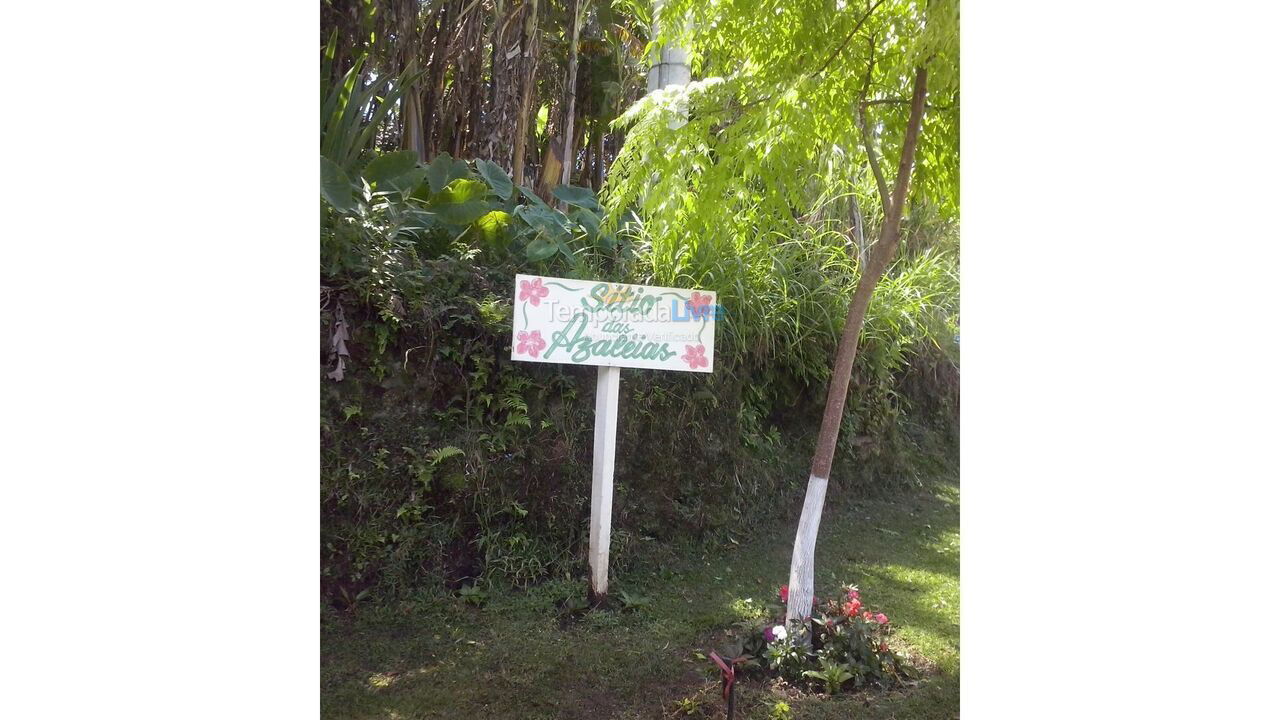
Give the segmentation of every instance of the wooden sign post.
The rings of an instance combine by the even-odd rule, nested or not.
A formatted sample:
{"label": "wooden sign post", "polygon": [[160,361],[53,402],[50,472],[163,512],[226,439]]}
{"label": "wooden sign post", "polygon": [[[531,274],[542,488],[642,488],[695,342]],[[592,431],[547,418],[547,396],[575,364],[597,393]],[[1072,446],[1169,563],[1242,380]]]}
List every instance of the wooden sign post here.
{"label": "wooden sign post", "polygon": [[511,359],[519,361],[598,366],[596,395],[591,510],[589,533],[590,599],[594,603],[602,602],[608,592],[608,567],[620,374],[620,367],[712,373],[715,327],[718,311],[715,292],[521,275],[516,275]]}

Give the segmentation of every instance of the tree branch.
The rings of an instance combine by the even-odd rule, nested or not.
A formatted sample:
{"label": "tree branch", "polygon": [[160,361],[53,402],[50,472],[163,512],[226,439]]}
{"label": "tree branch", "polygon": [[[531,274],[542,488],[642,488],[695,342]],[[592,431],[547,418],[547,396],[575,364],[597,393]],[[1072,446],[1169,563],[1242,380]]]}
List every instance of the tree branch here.
{"label": "tree branch", "polygon": [[880,164],[880,160],[874,146],[866,116],[866,103],[861,101],[865,99],[869,89],[875,61],[875,35],[869,38],[870,54],[870,60],[862,89],[861,98],[856,109],[856,117],[868,158],[869,163],[881,199],[883,212],[888,215],[891,201],[888,186]]}
{"label": "tree branch", "polygon": [[921,129],[925,103],[927,70],[923,66],[916,69],[911,107],[892,197],[892,205],[886,209],[886,217],[880,240],[873,252],[872,265],[882,272],[892,260],[900,240],[900,225],[912,172],[917,142]]}
{"label": "tree branch", "polygon": [[[862,105],[867,106],[893,104],[909,104],[913,101],[909,99],[893,98],[883,98],[872,100],[863,100]],[[937,106],[926,103],[925,108],[932,111],[944,111],[952,109],[955,107],[954,103],[943,106]]]}
{"label": "tree branch", "polygon": [[817,70],[810,74],[810,78],[815,77],[825,71],[831,64],[845,49],[864,23],[870,16],[885,0],[877,0],[858,21],[851,32],[845,38],[840,45]]}

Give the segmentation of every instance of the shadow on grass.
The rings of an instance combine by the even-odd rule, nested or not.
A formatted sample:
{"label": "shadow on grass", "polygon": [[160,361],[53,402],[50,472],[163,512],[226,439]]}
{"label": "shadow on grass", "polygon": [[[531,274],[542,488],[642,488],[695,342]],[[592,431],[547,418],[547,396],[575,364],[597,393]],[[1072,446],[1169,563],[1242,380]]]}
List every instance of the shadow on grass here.
{"label": "shadow on grass", "polygon": [[[650,603],[632,611],[593,611],[564,624],[559,606],[566,597],[586,593],[583,581],[553,581],[526,591],[496,595],[483,610],[450,599],[398,613],[384,608],[350,620],[328,620],[322,630],[322,715],[327,718],[543,717],[550,718],[656,718],[670,716],[678,699],[707,717],[723,717],[709,663],[693,656],[694,650],[710,650],[734,622],[754,613],[786,579],[794,517],[776,533],[713,556],[689,558],[658,571],[618,578],[612,588],[651,598]],[[941,718],[958,716],[959,678],[959,521],[958,488],[954,481],[944,481],[896,498],[844,503],[832,496],[818,541],[816,590],[828,596],[845,583],[858,583],[869,606],[887,613],[895,625],[895,646],[927,661],[928,673],[916,688],[888,693],[784,698],[759,683],[742,683],[739,718],[763,718],[780,698],[790,703],[795,718],[864,716]]]}

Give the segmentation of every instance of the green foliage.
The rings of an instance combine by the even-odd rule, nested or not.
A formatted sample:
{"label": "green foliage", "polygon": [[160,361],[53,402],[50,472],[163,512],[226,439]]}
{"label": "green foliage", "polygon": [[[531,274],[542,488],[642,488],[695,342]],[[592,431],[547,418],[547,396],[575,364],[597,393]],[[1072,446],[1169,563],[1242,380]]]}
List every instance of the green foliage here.
{"label": "green foliage", "polygon": [[828,658],[822,658],[822,670],[810,670],[804,671],[803,676],[818,679],[824,682],[827,694],[835,695],[845,682],[854,679],[854,675],[848,670],[848,666]]}
{"label": "green foliage", "polygon": [[676,699],[674,710],[678,714],[689,716],[693,716],[699,712],[703,704],[703,699],[699,696],[691,697]]}
{"label": "green foliage", "polygon": [[[643,220],[637,277],[660,285],[714,287],[730,318],[716,344],[738,358],[771,360],[728,369],[749,374],[787,395],[821,386],[829,372],[830,358],[859,270],[859,253],[875,238],[883,210],[855,109],[866,101],[871,144],[891,182],[905,125],[911,77],[920,62],[930,69],[930,103],[918,155],[906,224],[931,228],[904,243],[902,255],[889,273],[896,288],[878,290],[863,338],[872,357],[858,364],[880,376],[891,375],[924,346],[951,356],[958,304],[956,221],[958,189],[958,8],[951,0],[922,5],[898,1],[853,4],[835,13],[828,2],[698,2],[676,0],[663,6],[664,41],[682,43],[691,50],[698,81],[648,94],[615,122],[628,136],[602,192],[609,228],[633,211]],[[940,245],[935,255],[919,256],[921,239]]]}
{"label": "green foliage", "polygon": [[487,599],[487,593],[476,585],[468,585],[461,588],[459,595],[466,603],[477,606],[482,606]]}
{"label": "green foliage", "polygon": [[321,110],[321,155],[346,172],[352,171],[359,163],[360,158],[372,148],[379,127],[389,111],[398,103],[403,88],[413,83],[422,74],[411,67],[398,77],[384,76],[369,81],[366,76],[366,57],[359,57],[338,83],[327,86],[328,73],[322,67]]}
{"label": "green foliage", "polygon": [[494,163],[484,159],[477,159],[476,165],[479,172],[492,189],[499,199],[504,201],[510,199],[514,188],[512,180],[502,168]]}
{"label": "green foliage", "polygon": [[589,188],[558,186],[555,191],[573,201],[568,214],[546,204],[528,188],[519,188],[525,203],[518,204],[511,180],[497,165],[481,159],[472,164],[443,153],[422,167],[411,150],[375,156],[360,169],[348,172],[328,158],[321,156],[321,196],[334,214],[322,228],[322,243],[335,243],[341,247],[323,249],[322,255],[341,264],[328,266],[331,272],[341,272],[347,262],[358,263],[377,251],[383,264],[404,268],[441,252],[448,252],[455,242],[498,261],[522,257],[535,265],[529,271],[546,273],[551,266],[571,275],[599,274],[617,261],[618,236],[601,231],[600,205]]}
{"label": "green foliage", "polygon": [[652,603],[651,599],[637,594],[630,593],[625,590],[619,592],[619,597],[623,604],[624,609],[633,610],[647,606]]}
{"label": "green foliage", "polygon": [[[862,21],[872,4],[671,1],[663,14],[691,18],[688,38],[700,83],[652,94],[625,112],[609,139],[627,138],[599,198],[590,189],[559,185],[544,200],[493,163],[438,154],[423,164],[412,150],[378,154],[376,148],[398,147],[399,93],[419,79],[432,47],[414,42],[438,15],[425,6],[374,3],[325,15],[340,27],[347,52],[337,52],[337,29],[323,53],[321,100],[321,320],[324,350],[345,334],[345,378],[329,379],[335,356],[322,359],[322,582],[326,599],[342,608],[445,590],[479,606],[502,585],[536,588],[582,572],[590,471],[593,370],[510,363],[511,278],[517,272],[714,289],[727,313],[717,336],[717,373],[707,377],[645,372],[624,385],[629,420],[620,425],[612,564],[615,571],[654,562],[686,543],[707,547],[743,539],[803,493],[803,466],[821,408],[831,359],[864,248],[883,214],[854,107],[866,100],[871,146],[892,175],[906,117],[904,98],[914,65],[927,63],[930,91],[901,253],[872,301],[855,370],[833,482],[866,494],[911,477],[915,462],[933,447],[933,426],[955,427],[957,317],[958,5],[952,0],[920,4],[889,0]],[[606,129],[644,85],[649,2],[596,4],[580,49],[579,118],[590,133]],[[483,85],[481,75],[460,74],[462,51],[445,65],[445,94],[436,99],[434,147],[454,147],[455,122],[440,114]],[[567,43],[546,28],[563,20],[563,7],[542,5],[546,46],[536,104],[556,95]],[[531,132],[545,144],[552,103],[536,105]],[[621,593],[626,607],[646,606],[647,598]],[[865,220],[864,239],[851,228],[855,213]],[[487,16],[480,38],[497,37]],[[674,38],[686,24],[663,21]]]}
{"label": "green foliage", "polygon": [[370,161],[363,171],[363,177],[370,185],[376,188],[379,184],[388,182],[405,175],[416,168],[418,163],[417,152],[412,150],[383,154]]}
{"label": "green foliage", "polygon": [[[326,597],[340,607],[404,596],[425,587],[528,586],[581,570],[589,490],[594,374],[590,369],[510,363],[512,275],[521,272],[717,289],[728,313],[717,338],[717,373],[707,378],[662,372],[625,386],[628,421],[620,425],[612,564],[617,570],[656,559],[651,549],[677,542],[714,543],[748,534],[752,523],[802,494],[804,477],[777,471],[783,459],[808,455],[833,347],[858,265],[838,231],[806,225],[798,235],[751,238],[744,223],[731,243],[712,235],[680,246],[655,238],[646,225],[626,213],[607,231],[588,189],[558,188],[557,199],[570,201],[568,213],[552,208],[527,187],[506,188],[493,167],[441,155],[424,165],[397,153],[370,158],[322,185],[322,325],[326,349],[342,318],[348,335],[345,379],[322,382],[322,581]],[[873,480],[900,476],[904,454],[917,435],[915,407],[938,396],[935,377],[955,372],[949,357],[957,307],[954,222],[919,215],[910,227],[916,250],[901,257],[872,304],[848,409],[838,480],[871,489]],[[926,359],[937,366],[928,373],[909,374]],[[344,191],[351,197],[345,210],[332,201]],[[689,443],[689,427],[699,427],[699,443]],[[947,409],[930,404],[928,419]],[[905,394],[904,377],[918,378]]]}

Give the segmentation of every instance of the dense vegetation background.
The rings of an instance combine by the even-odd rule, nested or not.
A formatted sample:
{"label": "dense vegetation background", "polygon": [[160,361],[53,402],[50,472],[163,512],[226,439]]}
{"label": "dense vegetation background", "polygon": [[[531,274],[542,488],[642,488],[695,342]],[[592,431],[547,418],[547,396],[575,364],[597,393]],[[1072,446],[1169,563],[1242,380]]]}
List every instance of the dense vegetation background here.
{"label": "dense vegetation background", "polygon": [[[714,375],[624,370],[611,562],[615,570],[659,561],[689,544],[741,541],[763,520],[776,520],[800,502],[806,478],[778,470],[811,453],[834,349],[867,242],[878,225],[883,184],[876,156],[895,158],[912,65],[956,55],[955,39],[932,20],[957,14],[954,3],[770,3],[668,3],[658,24],[680,30],[655,39],[649,3],[532,0],[330,1],[322,3],[321,72],[322,216],[320,302],[322,589],[335,607],[493,584],[521,585],[585,572],[595,369],[510,362],[511,298],[515,272],[714,289],[724,306]],[[958,414],[958,83],[948,70],[934,73],[901,249],[869,308],[832,479],[832,493],[877,493],[899,488],[954,461]],[[645,76],[652,39],[690,47],[695,83],[644,95]],[[565,127],[572,127],[565,184]]]}

